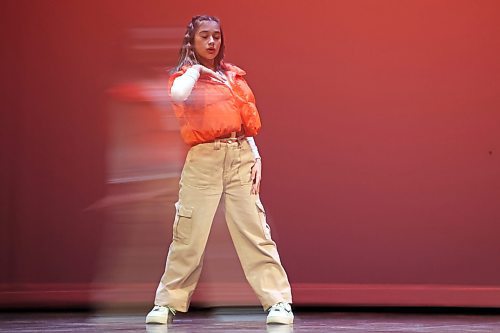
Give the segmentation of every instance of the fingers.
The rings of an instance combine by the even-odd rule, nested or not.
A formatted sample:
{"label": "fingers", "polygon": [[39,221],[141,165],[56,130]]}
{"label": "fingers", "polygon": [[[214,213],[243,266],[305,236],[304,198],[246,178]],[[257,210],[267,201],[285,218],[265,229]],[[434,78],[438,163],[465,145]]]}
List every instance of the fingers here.
{"label": "fingers", "polygon": [[251,172],[251,178],[252,182],[255,182],[255,180],[257,173],[257,169],[254,167],[256,166],[252,167]]}
{"label": "fingers", "polygon": [[260,159],[256,159],[255,164],[252,166],[251,171],[251,175],[252,185],[251,194],[258,194],[260,190],[260,184],[262,175],[261,172],[261,161]]}
{"label": "fingers", "polygon": [[260,181],[258,182],[254,182],[256,183],[252,184],[251,194],[259,194],[260,190]]}
{"label": "fingers", "polygon": [[219,78],[220,77],[217,73],[210,69],[205,67],[203,67],[203,72],[207,74],[216,78]]}
{"label": "fingers", "polygon": [[252,169],[252,185],[251,194],[258,194],[260,190],[260,187],[261,177],[260,173],[257,173],[256,170]]}
{"label": "fingers", "polygon": [[259,189],[257,184],[254,184],[252,185],[251,194],[256,195],[259,193]]}
{"label": "fingers", "polygon": [[220,74],[219,74],[212,70],[206,67],[202,66],[200,68],[202,73],[204,73],[218,80],[223,81],[223,79]]}
{"label": "fingers", "polygon": [[257,170],[255,166],[255,164],[251,169],[251,177],[252,185],[251,194],[258,194],[257,189],[255,181],[256,180]]}

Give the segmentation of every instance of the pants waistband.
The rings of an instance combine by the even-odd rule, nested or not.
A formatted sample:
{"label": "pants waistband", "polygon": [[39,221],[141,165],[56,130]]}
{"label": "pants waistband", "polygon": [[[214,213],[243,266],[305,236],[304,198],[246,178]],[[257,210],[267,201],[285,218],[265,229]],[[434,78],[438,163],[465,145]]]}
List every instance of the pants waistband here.
{"label": "pants waistband", "polygon": [[232,132],[226,137],[221,137],[214,140],[214,147],[216,150],[220,149],[220,144],[223,143],[231,144],[236,142],[241,143],[241,141],[246,138],[245,137],[244,133],[238,132]]}
{"label": "pants waistband", "polygon": [[224,143],[230,143],[234,142],[239,141],[244,138],[245,138],[245,136],[243,132],[231,132],[230,134],[216,138],[214,141],[214,142],[218,141]]}

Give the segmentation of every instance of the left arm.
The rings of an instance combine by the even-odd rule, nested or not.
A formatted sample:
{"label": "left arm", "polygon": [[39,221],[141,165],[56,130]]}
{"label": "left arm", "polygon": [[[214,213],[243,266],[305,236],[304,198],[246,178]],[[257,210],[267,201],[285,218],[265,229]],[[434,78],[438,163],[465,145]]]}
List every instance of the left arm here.
{"label": "left arm", "polygon": [[258,194],[260,189],[261,176],[262,170],[261,162],[261,158],[256,145],[253,137],[246,137],[246,139],[250,146],[255,159],[255,163],[252,168],[251,171],[252,187],[251,194]]}

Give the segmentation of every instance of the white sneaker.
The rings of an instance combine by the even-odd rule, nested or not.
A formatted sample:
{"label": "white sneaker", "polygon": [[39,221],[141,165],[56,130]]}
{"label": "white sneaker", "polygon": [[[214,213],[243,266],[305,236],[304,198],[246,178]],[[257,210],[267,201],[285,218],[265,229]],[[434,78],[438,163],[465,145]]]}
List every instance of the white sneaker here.
{"label": "white sneaker", "polygon": [[148,314],[146,317],[146,323],[149,324],[163,324],[172,323],[174,315],[175,315],[175,310],[167,306],[160,306],[156,305]]}
{"label": "white sneaker", "polygon": [[279,302],[274,305],[268,310],[268,314],[266,322],[268,324],[293,324],[294,316],[290,304],[282,302]]}

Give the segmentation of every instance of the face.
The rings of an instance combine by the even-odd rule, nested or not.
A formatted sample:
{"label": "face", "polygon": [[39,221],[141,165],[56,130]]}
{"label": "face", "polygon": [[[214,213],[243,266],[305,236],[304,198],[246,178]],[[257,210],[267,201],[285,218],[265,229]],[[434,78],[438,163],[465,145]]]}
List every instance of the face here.
{"label": "face", "polygon": [[215,59],[219,52],[221,44],[221,33],[220,28],[218,23],[213,21],[202,21],[199,26],[195,33],[194,42],[194,49],[197,57],[200,62],[205,65],[213,65]]}

